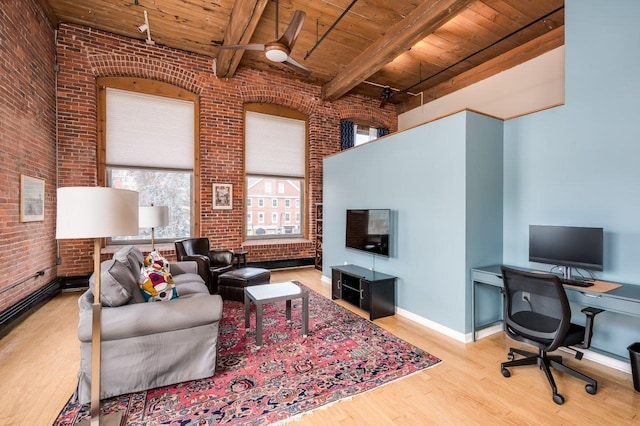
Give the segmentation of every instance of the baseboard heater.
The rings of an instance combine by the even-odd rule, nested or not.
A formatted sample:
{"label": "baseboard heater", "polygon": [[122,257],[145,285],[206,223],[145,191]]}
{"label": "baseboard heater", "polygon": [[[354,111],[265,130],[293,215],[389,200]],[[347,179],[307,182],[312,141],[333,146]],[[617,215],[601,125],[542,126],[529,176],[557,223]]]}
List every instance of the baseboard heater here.
{"label": "baseboard heater", "polygon": [[35,306],[50,299],[59,293],[61,290],[59,281],[56,278],[55,280],[41,288],[15,304],[0,313],[0,338],[9,330],[11,325]]}
{"label": "baseboard heater", "polygon": [[294,268],[297,267],[312,266],[316,263],[314,258],[301,258],[299,259],[289,259],[269,261],[257,262],[248,262],[248,267],[255,267],[273,270],[274,269]]}

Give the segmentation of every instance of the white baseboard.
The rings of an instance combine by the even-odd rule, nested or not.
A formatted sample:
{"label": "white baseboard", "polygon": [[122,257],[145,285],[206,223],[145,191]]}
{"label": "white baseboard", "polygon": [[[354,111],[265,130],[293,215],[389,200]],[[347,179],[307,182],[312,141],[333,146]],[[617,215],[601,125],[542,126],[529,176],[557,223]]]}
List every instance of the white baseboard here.
{"label": "white baseboard", "polygon": [[[472,343],[472,333],[464,334],[456,331],[408,311],[397,307],[396,313],[419,324],[459,341],[465,343]],[[630,363],[592,350],[584,349],[579,350],[585,354],[583,358],[594,362],[626,373],[631,374],[631,367]],[[502,325],[499,323],[494,325],[490,326],[476,332],[476,340],[498,333],[503,332]],[[565,348],[561,348],[561,350],[574,356],[575,351]]]}
{"label": "white baseboard", "polygon": [[424,326],[447,336],[461,342],[466,343],[466,338],[464,334],[444,326],[438,323],[425,318],[408,311],[401,308],[396,307],[396,314],[404,317]]}
{"label": "white baseboard", "polygon": [[[472,333],[464,334],[406,310],[401,308],[396,307],[396,314],[408,319],[460,342],[469,343],[473,343]],[[580,350],[584,353],[584,358],[605,366],[624,372],[631,374],[631,363],[590,350]],[[490,326],[476,332],[476,340],[487,337],[496,333],[502,332],[502,324],[500,323]],[[320,280],[331,285],[331,278],[323,275]],[[573,351],[562,348],[563,351],[573,354]]]}

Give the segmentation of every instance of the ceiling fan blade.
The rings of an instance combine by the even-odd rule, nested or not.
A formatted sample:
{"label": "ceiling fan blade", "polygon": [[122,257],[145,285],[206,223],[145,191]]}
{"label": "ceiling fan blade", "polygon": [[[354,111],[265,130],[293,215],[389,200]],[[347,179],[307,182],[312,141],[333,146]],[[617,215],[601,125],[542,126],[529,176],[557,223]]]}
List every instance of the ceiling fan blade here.
{"label": "ceiling fan blade", "polygon": [[306,15],[304,11],[300,10],[296,10],[292,19],[284,34],[278,39],[278,43],[286,45],[291,51],[299,34],[302,28]]}
{"label": "ceiling fan blade", "polygon": [[290,56],[282,63],[306,75],[310,75],[311,71],[296,61]]}
{"label": "ceiling fan blade", "polygon": [[219,45],[215,46],[221,49],[226,49],[243,50],[262,51],[266,48],[264,44],[248,44],[246,45]]}

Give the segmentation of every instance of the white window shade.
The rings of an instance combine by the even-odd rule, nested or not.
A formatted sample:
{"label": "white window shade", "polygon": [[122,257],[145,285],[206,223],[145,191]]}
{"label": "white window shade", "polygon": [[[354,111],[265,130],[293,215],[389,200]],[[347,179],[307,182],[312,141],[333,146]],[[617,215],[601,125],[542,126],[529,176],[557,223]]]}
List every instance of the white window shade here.
{"label": "white window shade", "polygon": [[190,101],[107,88],[106,105],[106,138],[107,142],[106,161],[108,165],[127,166],[142,166],[154,168],[193,169],[194,159],[194,103]]}
{"label": "white window shade", "polygon": [[247,111],[245,121],[246,160],[245,167],[247,174],[305,177],[305,158],[306,130],[305,121]]}

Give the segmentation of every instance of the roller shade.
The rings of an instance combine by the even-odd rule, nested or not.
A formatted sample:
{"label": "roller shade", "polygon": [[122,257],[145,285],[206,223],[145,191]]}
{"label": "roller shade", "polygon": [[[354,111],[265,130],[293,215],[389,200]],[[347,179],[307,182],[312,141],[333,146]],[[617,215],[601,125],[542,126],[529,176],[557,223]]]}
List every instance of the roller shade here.
{"label": "roller shade", "polygon": [[245,118],[245,169],[247,174],[300,177],[305,177],[305,152],[306,136],[305,121],[277,116],[247,111]]}
{"label": "roller shade", "polygon": [[123,166],[141,166],[153,168],[193,169],[194,159],[194,102],[110,88],[106,88],[106,161],[108,165]]}

